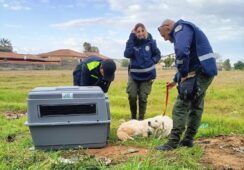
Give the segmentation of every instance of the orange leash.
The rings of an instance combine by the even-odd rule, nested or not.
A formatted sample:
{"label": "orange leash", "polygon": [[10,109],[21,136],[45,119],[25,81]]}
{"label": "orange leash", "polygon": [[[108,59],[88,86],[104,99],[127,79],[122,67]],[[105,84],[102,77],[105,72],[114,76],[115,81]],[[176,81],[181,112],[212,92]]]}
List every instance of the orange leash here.
{"label": "orange leash", "polygon": [[163,114],[163,116],[165,116],[167,109],[168,102],[169,94],[169,85],[168,87],[169,82],[167,82],[166,85],[166,89],[165,102],[165,108]]}

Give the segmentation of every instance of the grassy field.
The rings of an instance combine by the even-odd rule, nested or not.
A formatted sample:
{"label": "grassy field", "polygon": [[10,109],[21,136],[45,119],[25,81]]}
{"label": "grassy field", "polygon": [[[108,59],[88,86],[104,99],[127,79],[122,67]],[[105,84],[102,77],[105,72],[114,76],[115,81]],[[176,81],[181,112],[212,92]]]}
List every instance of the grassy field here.
{"label": "grassy field", "polygon": [[[199,145],[195,145],[192,149],[180,148],[172,152],[163,153],[157,152],[152,148],[159,144],[164,143],[167,139],[156,139],[152,137],[146,139],[138,138],[134,141],[130,141],[123,143],[117,140],[116,135],[116,129],[118,128],[120,119],[129,119],[130,115],[127,97],[125,92],[127,80],[127,70],[117,71],[116,79],[112,84],[109,92],[109,96],[111,111],[111,134],[109,142],[119,145],[127,145],[148,148],[150,152],[142,158],[140,157],[134,157],[123,163],[114,165],[107,166],[102,162],[95,160],[95,158],[88,156],[78,161],[74,164],[66,164],[58,162],[58,158],[68,154],[75,156],[75,152],[67,150],[65,151],[52,151],[48,152],[31,150],[32,142],[28,128],[23,124],[27,119],[25,115],[19,119],[8,120],[4,115],[7,112],[25,113],[27,109],[27,104],[26,102],[28,93],[32,88],[40,86],[65,86],[72,85],[71,71],[8,71],[0,72],[0,169],[202,169],[202,165],[199,162],[203,152]],[[231,71],[229,72],[220,72],[208,90],[205,100],[205,109],[202,122],[208,125],[208,127],[200,128],[196,138],[210,137],[222,134],[244,134],[244,71]],[[169,71],[159,70],[157,80],[153,83],[153,88],[148,100],[148,107],[146,117],[150,117],[161,114],[164,108],[165,82],[170,81],[175,71]],[[171,112],[177,93],[175,88],[170,93],[169,105],[167,114],[171,117]],[[10,142],[9,138],[15,139]]]}

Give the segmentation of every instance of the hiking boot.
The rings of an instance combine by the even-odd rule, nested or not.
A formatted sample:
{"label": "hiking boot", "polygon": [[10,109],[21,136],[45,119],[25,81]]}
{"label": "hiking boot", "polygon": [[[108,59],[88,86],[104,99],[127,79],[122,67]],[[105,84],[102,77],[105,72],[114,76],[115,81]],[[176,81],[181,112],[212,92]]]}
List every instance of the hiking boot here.
{"label": "hiking boot", "polygon": [[173,150],[177,148],[177,144],[174,143],[170,141],[169,140],[166,144],[157,146],[154,148],[157,150],[164,151],[168,151]]}
{"label": "hiking boot", "polygon": [[193,140],[185,139],[184,138],[181,142],[180,140],[179,147],[189,147],[189,148],[193,147],[194,143],[193,145]]}

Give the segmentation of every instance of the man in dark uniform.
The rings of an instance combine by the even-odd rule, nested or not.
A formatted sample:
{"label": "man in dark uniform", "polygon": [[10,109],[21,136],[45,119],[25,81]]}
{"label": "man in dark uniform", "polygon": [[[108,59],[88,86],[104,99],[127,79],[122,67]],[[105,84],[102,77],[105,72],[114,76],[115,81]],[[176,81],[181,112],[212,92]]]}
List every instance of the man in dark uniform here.
{"label": "man in dark uniform", "polygon": [[116,66],[115,62],[111,59],[104,59],[97,56],[91,56],[86,59],[80,62],[77,66],[73,73],[73,84],[76,86],[99,86],[105,92],[103,93],[107,93],[108,90],[111,83],[114,79],[114,74],[116,70]]}
{"label": "man in dark uniform", "polygon": [[[191,23],[186,21],[180,20],[176,22],[168,19],[164,21],[158,29],[161,35],[165,41],[169,40],[170,42],[174,43],[175,55],[176,53],[176,59],[175,63],[178,71],[175,77],[173,82],[167,85],[171,88],[175,86],[178,82],[178,90],[179,94],[176,100],[173,110],[173,128],[170,135],[168,142],[164,145],[158,146],[154,149],[165,151],[172,150],[180,146],[193,147],[193,140],[198,130],[201,120],[204,107],[204,99],[207,89],[211,83],[215,75],[217,75],[217,70],[215,56],[212,49],[210,44],[206,36],[198,27]],[[184,137],[181,139],[182,134],[184,131]]]}

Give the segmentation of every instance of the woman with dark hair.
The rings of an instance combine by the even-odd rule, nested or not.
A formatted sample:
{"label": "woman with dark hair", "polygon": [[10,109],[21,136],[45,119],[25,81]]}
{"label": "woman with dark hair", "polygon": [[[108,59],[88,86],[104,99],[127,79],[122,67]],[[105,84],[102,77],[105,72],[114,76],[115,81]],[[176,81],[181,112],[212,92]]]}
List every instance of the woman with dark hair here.
{"label": "woman with dark hair", "polygon": [[160,51],[157,47],[156,42],[152,37],[150,33],[148,33],[145,27],[142,23],[136,24],[129,37],[129,39],[126,44],[126,48],[124,52],[124,56],[130,59],[130,63],[128,69],[129,78],[128,79],[127,90],[130,107],[131,115],[131,119],[137,119],[137,98],[139,98],[139,120],[143,120],[146,112],[147,102],[148,95],[150,94],[153,81],[156,77],[156,73],[155,64],[157,64],[161,57]]}

